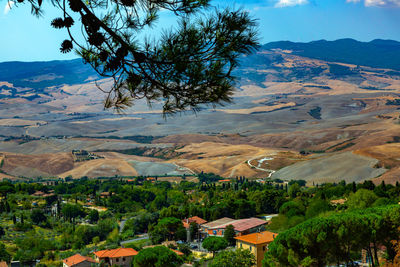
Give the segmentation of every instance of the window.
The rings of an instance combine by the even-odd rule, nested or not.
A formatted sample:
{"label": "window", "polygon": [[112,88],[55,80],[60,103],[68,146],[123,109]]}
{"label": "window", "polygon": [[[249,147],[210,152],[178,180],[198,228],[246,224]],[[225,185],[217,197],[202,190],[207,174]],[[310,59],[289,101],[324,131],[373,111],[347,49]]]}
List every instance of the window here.
{"label": "window", "polygon": [[119,262],[119,258],[118,259],[117,257],[116,262]]}
{"label": "window", "polygon": [[122,260],[125,261],[125,258],[123,256]]}
{"label": "window", "polygon": [[240,248],[242,248],[242,243],[240,243]]}

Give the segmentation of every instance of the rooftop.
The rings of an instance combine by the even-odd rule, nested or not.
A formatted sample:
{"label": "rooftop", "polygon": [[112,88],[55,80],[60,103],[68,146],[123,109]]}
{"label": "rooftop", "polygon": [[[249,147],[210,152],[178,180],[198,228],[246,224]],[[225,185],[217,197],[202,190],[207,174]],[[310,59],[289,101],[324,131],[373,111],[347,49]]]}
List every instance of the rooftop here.
{"label": "rooftop", "polygon": [[185,228],[188,228],[192,222],[194,222],[198,224],[199,225],[201,225],[207,223],[207,221],[197,216],[195,216],[182,220],[183,224]]}
{"label": "rooftop", "polygon": [[89,257],[83,256],[79,254],[76,254],[72,256],[63,260],[63,264],[64,263],[70,267],[85,261],[89,261],[90,262],[95,263],[97,262],[93,259]]}
{"label": "rooftop", "polygon": [[202,227],[204,227],[210,229],[217,228],[222,225],[227,224],[231,224],[236,220],[226,217],[219,219],[202,225]]}
{"label": "rooftop", "polygon": [[236,231],[240,232],[248,230],[268,223],[266,220],[264,220],[256,218],[251,218],[235,220],[226,217],[215,221],[213,221],[203,225],[205,228],[212,229],[225,229],[228,225],[232,225]]}
{"label": "rooftop", "polygon": [[95,255],[100,258],[114,258],[123,257],[134,256],[138,254],[139,253],[135,250],[131,248],[116,248],[118,249],[104,250],[94,252]]}
{"label": "rooftop", "polygon": [[265,232],[256,233],[240,236],[235,237],[236,240],[245,241],[243,242],[254,244],[258,244],[269,243],[273,241],[278,234],[271,232],[267,231],[263,231]]}
{"label": "rooftop", "polygon": [[[249,218],[247,219],[243,219],[237,220],[232,223],[229,223],[233,226],[234,226],[235,231],[239,231],[240,232],[248,230],[268,223],[267,221],[261,219],[255,218]],[[225,224],[227,225],[223,225],[222,228],[226,228],[225,227],[230,224]]]}

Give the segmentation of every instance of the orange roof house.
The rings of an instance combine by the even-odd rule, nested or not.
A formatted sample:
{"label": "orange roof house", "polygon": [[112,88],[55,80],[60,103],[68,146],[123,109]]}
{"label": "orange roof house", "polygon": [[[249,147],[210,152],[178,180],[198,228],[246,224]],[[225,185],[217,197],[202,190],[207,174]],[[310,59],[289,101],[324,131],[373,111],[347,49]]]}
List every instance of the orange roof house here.
{"label": "orange roof house", "polygon": [[97,262],[93,259],[89,257],[83,256],[79,254],[76,254],[72,256],[63,260],[63,267],[73,267],[71,266],[80,267],[90,267],[91,265],[96,263]]}
{"label": "orange roof house", "polygon": [[185,228],[189,228],[191,223],[195,222],[196,224],[201,225],[207,223],[207,221],[197,216],[195,216],[185,219],[182,220],[183,225]]}
{"label": "orange roof house", "polygon": [[116,248],[118,249],[106,250],[105,250],[94,252],[96,259],[97,262],[103,261],[106,265],[113,266],[111,265],[126,266],[130,266],[134,256],[138,254],[139,253],[135,250],[131,248]]}
{"label": "orange roof house", "polygon": [[261,267],[262,266],[262,262],[265,253],[268,248],[268,245],[275,239],[278,234],[272,232],[266,231],[261,232],[249,234],[235,237],[236,241],[236,247],[239,249],[248,249],[255,255],[257,264],[257,267]]}
{"label": "orange roof house", "polygon": [[271,232],[267,231],[263,231],[265,232],[256,233],[235,237],[236,240],[238,240],[252,244],[258,245],[259,244],[269,243],[273,241],[278,234]]}
{"label": "orange roof house", "polygon": [[176,250],[170,248],[170,250],[174,252],[179,256],[184,256],[185,254],[180,251]]}

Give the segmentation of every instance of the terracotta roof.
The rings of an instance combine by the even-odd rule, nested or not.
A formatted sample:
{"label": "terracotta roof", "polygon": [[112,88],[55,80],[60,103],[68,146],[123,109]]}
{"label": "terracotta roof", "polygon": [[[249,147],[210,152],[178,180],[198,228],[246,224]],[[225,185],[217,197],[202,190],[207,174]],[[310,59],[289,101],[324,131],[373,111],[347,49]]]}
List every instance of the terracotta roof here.
{"label": "terracotta roof", "polygon": [[272,232],[266,231],[263,232],[250,234],[241,236],[235,237],[235,239],[246,242],[246,243],[257,244],[269,243],[273,241],[278,234]]}
{"label": "terracotta roof", "polygon": [[204,227],[210,229],[217,228],[217,227],[228,223],[231,224],[236,220],[226,217],[223,218],[219,219],[202,225],[202,227]]}
{"label": "terracotta roof", "polygon": [[219,182],[231,182],[231,180],[227,179],[223,179],[221,180],[217,181]]}
{"label": "terracotta roof", "polygon": [[169,250],[172,250],[174,252],[179,256],[183,256],[185,254],[177,250],[171,249]]}
{"label": "terracotta roof", "polygon": [[139,253],[135,250],[131,248],[116,248],[118,249],[106,250],[105,250],[94,252],[95,255],[100,258],[112,258],[123,257],[134,256],[138,254]]}
{"label": "terracotta roof", "polygon": [[95,263],[97,262],[93,259],[89,257],[83,256],[79,254],[76,254],[72,256],[63,260],[63,264],[64,263],[70,267],[85,261],[89,261],[90,262]]}
{"label": "terracotta roof", "polygon": [[185,228],[189,228],[190,224],[193,222],[198,223],[196,224],[201,225],[207,223],[207,221],[197,216],[193,216],[193,217],[182,220],[183,224],[183,225]]}
{"label": "terracotta roof", "polygon": [[3,261],[0,262],[0,267],[8,267],[8,266],[7,262]]}

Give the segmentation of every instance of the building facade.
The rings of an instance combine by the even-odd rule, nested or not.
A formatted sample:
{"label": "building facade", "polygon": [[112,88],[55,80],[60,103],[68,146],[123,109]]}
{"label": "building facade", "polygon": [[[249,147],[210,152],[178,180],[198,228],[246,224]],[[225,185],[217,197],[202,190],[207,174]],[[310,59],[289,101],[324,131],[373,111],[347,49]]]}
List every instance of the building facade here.
{"label": "building facade", "polygon": [[261,267],[262,265],[262,261],[264,257],[264,255],[268,249],[268,245],[273,241],[278,234],[272,232],[266,231],[265,231],[258,233],[254,233],[235,237],[236,241],[236,247],[239,249],[246,249],[250,250],[250,252],[254,254],[256,259],[257,267]]}

